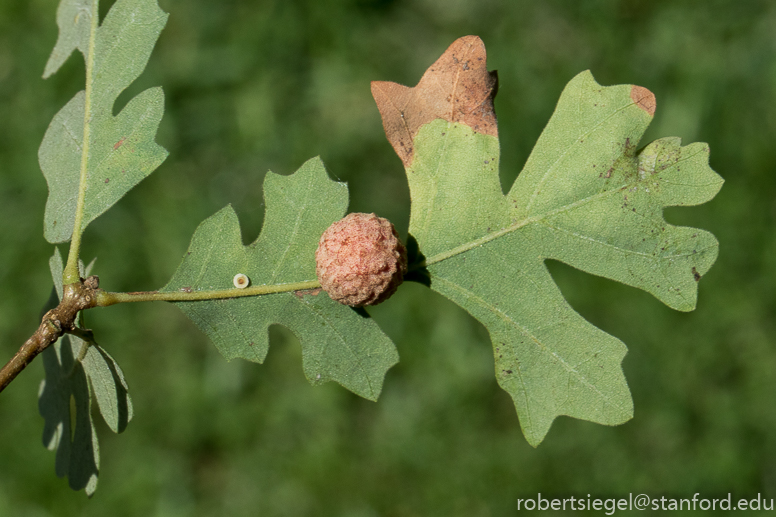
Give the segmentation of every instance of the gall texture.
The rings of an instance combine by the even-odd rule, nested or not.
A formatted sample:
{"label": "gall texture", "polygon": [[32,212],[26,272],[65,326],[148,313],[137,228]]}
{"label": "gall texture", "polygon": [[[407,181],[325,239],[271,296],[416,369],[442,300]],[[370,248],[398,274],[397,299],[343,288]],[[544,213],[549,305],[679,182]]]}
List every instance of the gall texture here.
{"label": "gall texture", "polygon": [[401,243],[393,226],[387,219],[378,217],[374,214],[353,213],[334,223],[322,234],[316,254],[316,274],[321,285],[331,298],[341,303],[352,306],[376,305],[389,298],[401,283],[407,270],[407,256],[405,246]]}

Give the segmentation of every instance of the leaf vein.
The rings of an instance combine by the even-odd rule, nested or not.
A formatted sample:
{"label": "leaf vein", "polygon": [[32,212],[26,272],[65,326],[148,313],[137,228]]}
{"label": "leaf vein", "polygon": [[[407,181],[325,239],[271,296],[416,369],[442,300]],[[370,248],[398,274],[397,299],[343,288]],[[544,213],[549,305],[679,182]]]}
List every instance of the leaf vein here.
{"label": "leaf vein", "polygon": [[594,126],[587,132],[577,136],[572,144],[562,153],[558,157],[549,167],[538,183],[533,192],[526,208],[526,213],[530,213],[530,210],[536,199],[544,184],[554,171],[557,165],[573,150],[578,146],[581,145],[580,141],[588,137],[596,131],[602,128],[605,123],[616,116],[623,111],[636,103],[631,102],[613,112]]}
{"label": "leaf vein", "polygon": [[370,397],[374,397],[375,392],[370,378],[363,366],[362,355],[355,350],[349,342],[337,328],[323,312],[318,310],[313,306],[302,299],[297,300],[314,315],[327,324],[328,327],[334,334],[348,351],[354,359],[358,367],[357,371],[365,380],[369,390]]}
{"label": "leaf vein", "polygon": [[[273,269],[270,279],[270,283],[274,283],[278,274],[279,274],[284,263],[292,246],[291,245],[296,239],[300,232],[302,220],[305,213],[309,206],[309,198],[305,198],[303,202],[302,206],[297,210],[293,228],[286,240],[285,244],[285,248],[282,253],[280,258]],[[310,186],[314,179],[312,176],[309,176],[307,188],[305,189],[305,193],[309,195],[311,191],[311,187]],[[296,208],[296,204],[284,193],[287,202]]]}
{"label": "leaf vein", "polygon": [[585,377],[563,358],[556,353],[552,351],[533,334],[528,329],[521,325],[510,316],[467,289],[441,276],[436,276],[434,281],[439,281],[451,288],[458,291],[468,298],[481,306],[503,321],[508,325],[513,327],[519,332],[526,336],[542,353],[554,356],[559,362],[569,375],[572,375],[598,395],[605,401],[614,406],[624,410],[609,397],[603,393],[593,384],[588,381]]}

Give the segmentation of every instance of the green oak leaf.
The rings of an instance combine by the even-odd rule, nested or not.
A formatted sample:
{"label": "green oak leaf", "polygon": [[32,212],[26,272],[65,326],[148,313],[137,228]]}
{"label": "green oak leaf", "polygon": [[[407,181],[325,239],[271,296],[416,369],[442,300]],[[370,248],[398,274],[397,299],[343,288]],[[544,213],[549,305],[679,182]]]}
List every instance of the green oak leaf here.
{"label": "green oak leaf", "polygon": [[[316,281],[314,254],[321,235],[331,223],[344,217],[348,202],[347,185],[330,180],[320,159],[310,159],[294,175],[282,176],[269,172],[264,182],[265,218],[262,230],[256,241],[247,246],[243,246],[238,217],[229,205],[203,222],[197,229],[184,259],[170,282],[161,291],[197,292],[230,289],[240,293],[232,284],[236,274],[248,275],[251,288]],[[362,397],[375,401],[379,395],[386,371],[399,360],[393,344],[366,313],[337,303],[318,290],[281,293],[201,301],[174,302],[208,336],[227,359],[238,357],[261,363],[268,353],[268,327],[275,323],[290,329],[301,340],[304,374],[313,385],[333,380]]]}
{"label": "green oak leaf", "polygon": [[[42,352],[45,374],[39,390],[39,410],[45,421],[42,443],[50,450],[56,450],[55,472],[59,477],[67,476],[71,487],[75,490],[84,489],[87,495],[91,496],[97,488],[100,461],[98,440],[91,415],[91,404],[93,397],[105,421],[114,432],[122,432],[133,416],[133,408],[127,385],[122,371],[114,359],[97,344],[69,334]],[[63,263],[58,248],[49,261],[58,299],[62,296]]]}
{"label": "green oak leaf", "polygon": [[[716,260],[718,244],[713,235],[703,230],[669,225],[663,218],[663,207],[696,205],[712,199],[724,181],[708,167],[708,145],[694,144],[682,147],[678,138],[660,139],[637,152],[636,147],[655,111],[654,96],[645,88],[627,85],[602,87],[585,71],[568,83],[553,115],[509,193],[503,195],[498,176],[499,144],[492,107],[495,85],[485,66],[485,49],[478,37],[464,37],[454,43],[414,89],[388,83],[372,83],[389,139],[405,163],[411,194],[412,207],[409,231],[420,249],[415,269],[426,276],[431,288],[453,300],[486,326],[493,342],[497,383],[511,395],[528,442],[538,446],[557,416],[565,415],[613,426],[632,418],[632,400],[620,365],[627,349],[621,341],[588,323],[566,302],[543,262],[556,259],[582,270],[643,289],[675,309],[685,311],[695,308],[698,282]],[[432,117],[426,106],[441,106]]]}
{"label": "green oak leaf", "polygon": [[[73,51],[77,49],[83,54],[87,67],[87,89],[78,93],[59,111],[50,124],[39,150],[39,162],[50,189],[44,217],[44,235],[49,242],[58,243],[70,240],[74,230],[81,234],[88,224],[107,210],[132,188],[160,165],[167,156],[167,151],[154,142],[155,135],[163,113],[164,99],[161,88],[150,88],[134,98],[114,117],[113,112],[116,99],[142,72],[167,18],[155,0],[118,0],[109,11],[101,26],[97,25],[98,0],[61,0],[58,11],[59,38],[46,66],[44,78],[56,72]],[[79,211],[81,215],[80,227],[74,229]]]}

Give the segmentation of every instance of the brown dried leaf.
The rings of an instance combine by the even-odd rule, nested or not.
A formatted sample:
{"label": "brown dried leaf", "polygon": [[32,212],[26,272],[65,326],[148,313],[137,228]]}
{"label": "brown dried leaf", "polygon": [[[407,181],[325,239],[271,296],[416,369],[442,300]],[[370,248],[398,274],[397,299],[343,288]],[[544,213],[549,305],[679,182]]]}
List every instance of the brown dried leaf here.
{"label": "brown dried leaf", "polygon": [[405,165],[410,166],[414,149],[413,140],[421,126],[436,119],[442,119],[467,125],[477,132],[497,137],[497,124],[493,103],[497,88],[497,72],[488,72],[486,66],[486,51],[482,40],[476,36],[467,36],[457,39],[425,73],[416,87],[412,88],[389,82],[375,81],[371,83],[372,93],[382,117],[386,136]]}
{"label": "brown dried leaf", "polygon": [[651,116],[654,116],[656,108],[656,99],[653,93],[645,87],[634,85],[631,90],[630,97],[637,105]]}

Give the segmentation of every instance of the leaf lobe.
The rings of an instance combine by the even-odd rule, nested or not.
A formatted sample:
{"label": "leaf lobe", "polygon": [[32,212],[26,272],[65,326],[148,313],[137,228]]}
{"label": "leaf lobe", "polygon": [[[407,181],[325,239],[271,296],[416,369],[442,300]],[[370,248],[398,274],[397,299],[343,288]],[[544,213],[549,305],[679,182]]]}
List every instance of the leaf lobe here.
{"label": "leaf lobe", "polygon": [[436,62],[427,70],[416,87],[407,87],[391,82],[373,81],[371,87],[372,93],[382,117],[386,135],[405,166],[410,166],[414,153],[414,140],[420,127],[436,119],[465,124],[476,132],[498,137],[496,117],[493,102],[497,88],[497,76],[495,72],[488,72],[486,66],[486,51],[482,40],[476,36],[466,36],[455,41]]}

